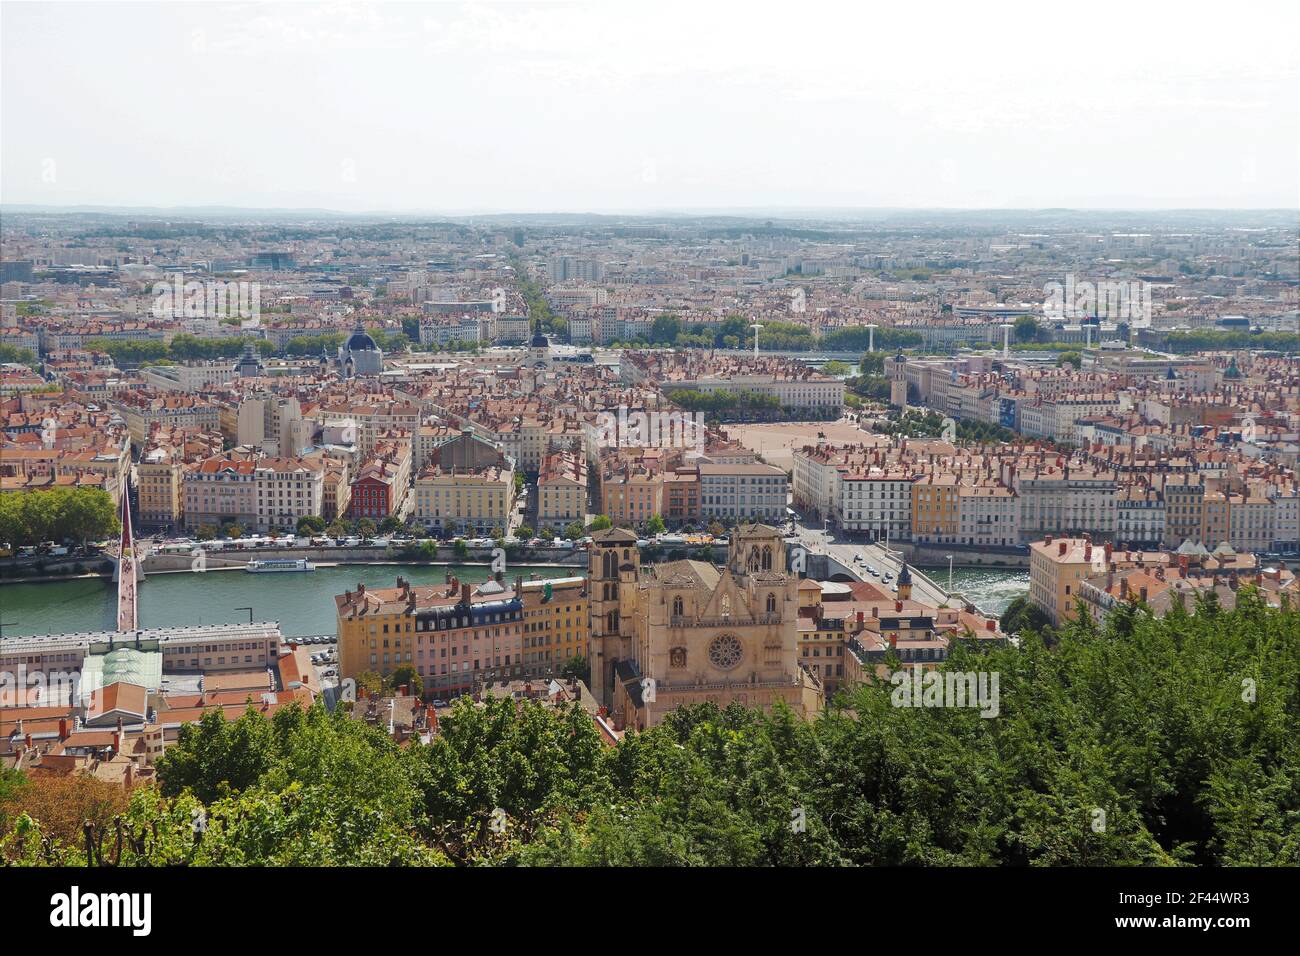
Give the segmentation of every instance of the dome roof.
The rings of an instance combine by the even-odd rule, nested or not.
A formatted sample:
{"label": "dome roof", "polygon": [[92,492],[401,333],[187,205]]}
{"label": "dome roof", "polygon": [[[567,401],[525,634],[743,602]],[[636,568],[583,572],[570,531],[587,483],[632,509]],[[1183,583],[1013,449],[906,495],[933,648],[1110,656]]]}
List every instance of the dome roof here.
{"label": "dome roof", "polygon": [[361,351],[379,351],[374,339],[369,334],[362,330],[358,330],[353,331],[345,343],[345,349],[352,352]]}

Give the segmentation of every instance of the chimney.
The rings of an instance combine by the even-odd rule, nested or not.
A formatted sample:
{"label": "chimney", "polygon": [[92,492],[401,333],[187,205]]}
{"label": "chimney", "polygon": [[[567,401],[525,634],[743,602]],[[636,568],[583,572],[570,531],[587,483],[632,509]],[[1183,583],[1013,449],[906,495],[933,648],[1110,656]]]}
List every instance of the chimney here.
{"label": "chimney", "polygon": [[68,732],[67,718],[60,718],[59,725],[59,740],[62,741],[66,740],[69,735]]}
{"label": "chimney", "polygon": [[460,588],[461,598],[461,603],[466,607],[470,606],[471,602],[472,585],[467,582],[462,584]]}
{"label": "chimney", "polygon": [[1139,593],[1140,599],[1144,604],[1147,600],[1148,596],[1148,589],[1145,585],[1141,587]]}
{"label": "chimney", "polygon": [[903,611],[903,604],[901,600],[895,600],[895,613]]}
{"label": "chimney", "polygon": [[1059,541],[1058,544],[1058,555],[1063,557],[1066,553],[1067,547],[1067,543],[1064,541]]}
{"label": "chimney", "polygon": [[129,762],[125,768],[124,781],[124,788],[129,790],[133,784],[133,778],[134,764]]}
{"label": "chimney", "polygon": [[987,631],[996,631],[996,620],[990,618],[986,620],[985,625]]}
{"label": "chimney", "polygon": [[1045,536],[1045,544],[1049,546],[1053,543],[1053,537],[1050,533]]}

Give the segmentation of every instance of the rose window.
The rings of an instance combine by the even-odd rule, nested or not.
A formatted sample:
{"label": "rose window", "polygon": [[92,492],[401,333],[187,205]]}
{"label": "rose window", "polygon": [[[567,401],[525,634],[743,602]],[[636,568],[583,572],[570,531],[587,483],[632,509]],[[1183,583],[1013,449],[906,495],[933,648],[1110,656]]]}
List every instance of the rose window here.
{"label": "rose window", "polygon": [[714,639],[710,644],[708,650],[708,656],[711,663],[719,669],[728,670],[738,665],[743,654],[743,648],[739,639],[731,635],[723,635]]}

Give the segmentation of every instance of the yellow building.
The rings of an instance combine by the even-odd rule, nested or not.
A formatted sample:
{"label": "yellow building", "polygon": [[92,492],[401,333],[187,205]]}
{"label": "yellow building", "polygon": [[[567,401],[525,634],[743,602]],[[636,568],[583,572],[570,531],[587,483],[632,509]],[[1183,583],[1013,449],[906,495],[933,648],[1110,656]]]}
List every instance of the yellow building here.
{"label": "yellow building", "polygon": [[562,451],[548,456],[542,466],[537,483],[538,493],[538,527],[549,527],[558,531],[574,521],[585,522],[587,511],[587,466],[585,458],[581,453]]}
{"label": "yellow building", "polygon": [[365,672],[388,676],[401,666],[414,667],[422,679],[427,698],[477,690],[484,682],[523,678],[523,603],[514,591],[493,580],[474,587],[451,576],[445,585],[415,586],[399,577],[396,588],[368,589],[363,585],[335,597],[340,678],[355,680]]}
{"label": "yellow building", "polygon": [[499,528],[504,534],[514,501],[514,470],[494,466],[480,469],[445,469],[434,463],[422,469],[414,481],[414,519],[432,532],[488,534]]}
{"label": "yellow building", "polygon": [[159,446],[147,450],[142,456],[136,467],[138,498],[136,514],[142,525],[174,528],[180,526],[182,520],[183,486],[183,468],[179,449],[166,446]]}
{"label": "yellow building", "polygon": [[912,484],[912,533],[914,541],[920,543],[950,543],[956,541],[959,530],[960,508],[959,486],[956,475],[951,473],[936,475],[932,473]]}
{"label": "yellow building", "polygon": [[586,577],[578,576],[516,583],[516,592],[523,596],[524,618],[523,656],[526,673],[530,676],[544,677],[557,676],[565,663],[577,656],[587,658],[589,654],[590,616]]}
{"label": "yellow building", "polygon": [[664,515],[664,476],[640,465],[618,462],[601,476],[601,503],[602,513],[610,517],[614,524],[641,527],[654,515]]}
{"label": "yellow building", "polygon": [[1030,600],[1047,614],[1054,626],[1077,617],[1077,602],[1083,582],[1090,575],[1105,572],[1106,558],[1103,548],[1093,546],[1089,538],[1055,538],[1049,535],[1046,540],[1030,543]]}

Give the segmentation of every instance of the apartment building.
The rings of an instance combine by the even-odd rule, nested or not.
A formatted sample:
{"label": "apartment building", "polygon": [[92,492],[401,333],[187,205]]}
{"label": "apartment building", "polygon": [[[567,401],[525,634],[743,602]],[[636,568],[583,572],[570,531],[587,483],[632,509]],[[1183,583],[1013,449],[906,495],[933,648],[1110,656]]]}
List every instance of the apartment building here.
{"label": "apartment building", "polygon": [[1164,475],[1161,489],[1165,504],[1165,528],[1162,543],[1166,549],[1174,549],[1186,542],[1200,543],[1204,533],[1204,509],[1205,487],[1200,475],[1186,473]]}
{"label": "apartment building", "polygon": [[181,524],[183,511],[183,476],[184,472],[181,450],[171,446],[155,446],[143,452],[136,466],[137,503],[134,515],[140,524],[147,527],[176,528]]}
{"label": "apartment building", "polygon": [[585,456],[576,452],[562,451],[547,456],[540,471],[537,483],[537,520],[540,527],[549,527],[558,530],[575,521],[585,522],[587,513],[587,464]]}
{"label": "apartment building", "polygon": [[387,676],[401,666],[411,666],[421,676],[427,697],[445,697],[453,693],[474,691],[486,681],[524,677],[523,648],[524,603],[517,593],[494,580],[475,586],[451,576],[445,585],[416,586],[399,577],[395,588],[367,589],[364,584],[335,597],[341,678],[354,679],[366,672]]}
{"label": "apartment building", "polygon": [[851,470],[852,465],[839,476],[840,495],[834,517],[838,524],[846,531],[870,534],[874,540],[907,540],[912,534],[914,481],[912,476],[900,467],[883,468],[872,466],[860,471]]}
{"label": "apartment building", "polygon": [[959,527],[959,488],[957,476],[952,473],[930,473],[915,480],[912,487],[912,539],[918,543],[952,543],[956,541]]}
{"label": "apartment building", "polygon": [[1077,602],[1081,596],[1082,583],[1087,578],[1104,570],[1106,563],[1103,547],[1094,547],[1089,537],[1073,538],[1057,538],[1048,534],[1043,540],[1030,542],[1030,600],[1046,614],[1054,627],[1077,617]]}
{"label": "apartment building", "polygon": [[774,466],[763,464],[699,464],[701,515],[704,520],[731,523],[743,520],[780,524],[786,520],[789,481],[784,471]]}
{"label": "apartment building", "polygon": [[544,580],[516,581],[515,592],[523,598],[523,653],[524,673],[531,677],[558,677],[563,666],[575,657],[589,655],[590,613],[586,576],[575,576]]}
{"label": "apartment building", "polygon": [[504,533],[514,504],[514,473],[512,469],[495,465],[479,468],[445,468],[436,462],[420,470],[415,479],[413,492],[415,520],[435,535],[468,534],[481,537],[495,532]]}
{"label": "apartment building", "polygon": [[204,524],[216,527],[229,522],[249,529],[259,526],[257,483],[254,475],[255,461],[221,455],[205,460],[187,468],[183,476],[183,518],[186,528],[192,530]]}
{"label": "apartment building", "polygon": [[1020,542],[1020,508],[1015,491],[996,481],[979,481],[959,484],[957,491],[958,503],[958,529],[955,543],[969,546],[999,548],[1018,546]]}
{"label": "apartment building", "polygon": [[319,459],[265,457],[257,460],[253,473],[257,499],[257,531],[264,532],[272,529],[295,530],[299,518],[322,515],[325,467]]}
{"label": "apartment building", "polygon": [[608,470],[603,474],[600,489],[601,511],[617,525],[641,526],[653,515],[663,515],[666,509],[664,498],[665,492],[665,480],[663,475],[640,464],[623,461],[616,461],[608,466]]}

